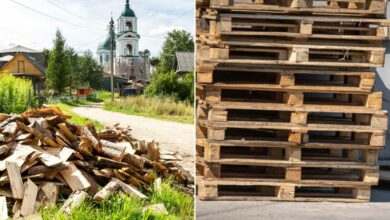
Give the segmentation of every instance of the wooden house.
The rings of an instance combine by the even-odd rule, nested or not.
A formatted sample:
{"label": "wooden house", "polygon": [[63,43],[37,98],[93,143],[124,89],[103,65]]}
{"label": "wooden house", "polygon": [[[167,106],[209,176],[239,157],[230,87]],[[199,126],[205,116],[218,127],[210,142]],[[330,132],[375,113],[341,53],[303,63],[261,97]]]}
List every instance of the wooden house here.
{"label": "wooden house", "polygon": [[38,52],[34,52],[30,49],[18,46],[17,48],[0,51],[0,74],[11,74],[15,76],[20,77],[26,78],[32,80],[34,88],[34,93],[38,93],[40,91],[44,89],[45,73],[45,68],[43,65],[44,57],[42,53]]}

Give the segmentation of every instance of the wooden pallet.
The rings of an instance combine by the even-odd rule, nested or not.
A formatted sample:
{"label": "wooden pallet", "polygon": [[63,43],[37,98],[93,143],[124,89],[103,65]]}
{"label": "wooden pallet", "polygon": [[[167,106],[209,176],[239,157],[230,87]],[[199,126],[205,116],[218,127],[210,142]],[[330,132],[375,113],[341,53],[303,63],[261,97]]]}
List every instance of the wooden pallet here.
{"label": "wooden pallet", "polygon": [[386,13],[387,1],[383,0],[331,0],[329,1],[317,0],[255,0],[251,1],[235,0],[210,0],[210,7],[214,9],[226,11],[255,12],[291,13],[310,14],[329,14],[342,16],[343,15],[366,16],[381,17],[385,17]]}
{"label": "wooden pallet", "polygon": [[278,68],[266,66],[248,67],[243,66],[239,67],[231,66],[224,66],[218,65],[216,66],[210,66],[210,68],[197,68],[201,71],[197,73],[197,84],[208,83],[214,83],[214,85],[241,85],[245,87],[250,86],[254,88],[260,87],[272,90],[277,89],[286,89],[300,91],[315,91],[319,92],[324,91],[349,91],[352,93],[366,93],[372,91],[375,80],[375,72],[361,70],[355,71],[351,70],[345,71],[341,70],[317,69],[312,70],[298,67],[294,69],[290,68]]}
{"label": "wooden pallet", "polygon": [[[210,61],[217,64],[238,64],[245,65],[249,64],[268,65],[288,65],[311,66],[349,67],[355,68],[358,67],[382,67],[385,59],[385,48],[378,46],[350,43],[334,43],[309,40],[301,43],[297,42],[292,42],[288,40],[276,40],[256,38],[247,38],[233,37],[226,40],[221,40],[219,46],[224,48],[218,48],[214,47],[210,48]],[[206,44],[211,44],[214,42],[208,42],[206,38]]]}
{"label": "wooden pallet", "polygon": [[232,126],[224,124],[217,127],[208,127],[207,121],[199,120],[196,126],[197,131],[196,132],[197,138],[205,138],[209,141],[219,143],[219,142],[228,143],[241,146],[263,146],[267,147],[276,145],[285,146],[292,146],[296,144],[311,148],[337,148],[337,146],[345,148],[357,149],[370,146],[383,147],[385,144],[386,131],[373,129],[362,129],[337,127],[330,130],[332,131],[320,128],[307,128],[303,129],[299,127],[282,127],[258,125],[256,126]]}
{"label": "wooden pallet", "polygon": [[207,179],[199,178],[198,185],[198,197],[202,200],[237,200],[282,201],[318,202],[368,202],[370,199],[371,186],[363,185],[349,181],[301,181],[299,184],[295,183],[287,183],[282,181],[258,179],[252,180],[244,180],[239,178],[221,179],[216,178],[211,180]]}
{"label": "wooden pallet", "polygon": [[349,111],[357,113],[363,111],[378,110],[382,109],[382,92],[375,92],[363,94],[349,94],[352,92],[344,92],[324,91],[320,93],[307,91],[295,91],[267,90],[265,91],[254,88],[237,88],[208,85],[206,86],[198,87],[198,95],[206,103],[212,105],[227,103],[230,105],[241,105],[246,106],[250,109],[255,109],[272,110],[273,108],[282,109],[280,108],[296,107],[297,111],[300,107],[314,110],[318,108],[318,111],[347,112]]}
{"label": "wooden pallet", "polygon": [[325,39],[352,40],[366,40],[371,41],[386,40],[388,37],[390,22],[384,19],[348,18],[333,17],[293,16],[265,14],[219,14],[219,21],[217,29],[209,26],[214,24],[212,20],[207,23],[207,19],[213,19],[213,16],[204,16],[204,20],[198,20],[203,23],[197,29],[204,33],[209,27],[209,34],[214,35],[239,36],[241,37],[248,36],[266,37],[264,36],[280,37],[284,37],[296,39],[302,38]]}

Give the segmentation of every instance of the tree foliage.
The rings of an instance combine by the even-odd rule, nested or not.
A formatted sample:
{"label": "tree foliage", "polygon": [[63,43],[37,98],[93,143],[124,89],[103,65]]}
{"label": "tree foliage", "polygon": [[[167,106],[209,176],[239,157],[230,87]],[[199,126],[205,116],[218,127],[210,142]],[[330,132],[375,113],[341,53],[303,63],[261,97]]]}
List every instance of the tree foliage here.
{"label": "tree foliage", "polygon": [[76,81],[80,84],[89,84],[92,88],[96,89],[100,88],[101,84],[101,80],[103,76],[103,67],[96,62],[91,51],[86,51],[84,55],[85,56],[79,56],[78,59],[78,70],[76,76]]}
{"label": "tree foliage", "polygon": [[194,76],[193,72],[187,74],[182,77],[172,71],[167,73],[159,72],[154,75],[151,82],[147,87],[145,91],[145,96],[169,96],[178,101],[187,101],[193,104],[194,98]]}
{"label": "tree foliage", "polygon": [[159,69],[163,72],[168,72],[173,70],[174,69],[174,65],[175,57],[176,52],[193,52],[194,50],[194,41],[192,35],[188,32],[184,30],[176,30],[176,29],[170,32],[169,32],[163,44],[162,51],[160,57],[160,61]]}
{"label": "tree foliage", "polygon": [[48,87],[56,91],[60,94],[64,92],[66,87],[69,82],[69,77],[71,70],[71,66],[67,55],[66,48],[66,41],[59,30],[57,30],[55,38],[53,42],[54,44],[53,48],[50,52],[47,70],[46,73],[47,79],[47,83]]}

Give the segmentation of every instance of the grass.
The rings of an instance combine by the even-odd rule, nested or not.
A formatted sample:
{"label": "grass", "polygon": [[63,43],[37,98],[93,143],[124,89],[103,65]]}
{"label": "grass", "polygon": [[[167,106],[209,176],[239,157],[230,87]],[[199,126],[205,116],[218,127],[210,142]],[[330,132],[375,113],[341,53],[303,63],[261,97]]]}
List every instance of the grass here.
{"label": "grass", "polygon": [[[98,203],[88,200],[82,204],[80,208],[73,210],[71,214],[68,216],[58,211],[60,206],[56,206],[46,209],[42,209],[41,213],[43,220],[125,220],[129,219],[152,220],[185,220],[194,219],[194,199],[191,197],[171,187],[171,182],[167,181],[162,184],[160,190],[156,190],[152,188],[148,189],[145,193],[149,198],[145,200],[140,200],[131,196],[122,196],[116,195],[105,201]],[[151,210],[143,212],[143,207],[159,203],[163,203],[169,214],[158,214],[151,211]]]}
{"label": "grass", "polygon": [[97,121],[88,119],[80,116],[74,113],[71,109],[80,105],[72,103],[57,103],[51,105],[58,107],[67,115],[72,116],[71,120],[70,118],[69,121],[69,122],[77,125],[84,126],[91,123],[95,126],[96,130],[99,131],[103,129],[104,127],[102,124]]}
{"label": "grass", "polygon": [[171,99],[167,97],[154,97],[136,96],[119,99],[113,102],[109,101],[105,101],[104,108],[106,110],[120,112],[127,114],[134,115],[149,117],[165,120],[178,122],[192,124],[194,123],[194,110],[192,105],[187,102],[176,102]]}

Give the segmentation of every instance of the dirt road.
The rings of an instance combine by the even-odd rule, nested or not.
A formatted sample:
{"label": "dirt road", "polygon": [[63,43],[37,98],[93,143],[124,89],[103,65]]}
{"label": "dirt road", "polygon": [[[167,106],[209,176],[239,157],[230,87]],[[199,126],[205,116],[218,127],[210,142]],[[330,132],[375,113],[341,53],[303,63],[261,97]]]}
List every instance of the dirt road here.
{"label": "dirt road", "polygon": [[95,120],[105,125],[111,125],[119,123],[123,126],[131,126],[133,136],[138,139],[147,140],[153,139],[160,143],[160,148],[166,150],[177,152],[183,157],[182,165],[194,175],[194,150],[195,130],[193,125],[158,120],[144,117],[129,115],[108,111],[101,109],[102,105],[100,104],[86,106],[73,108],[72,111],[81,116]]}

